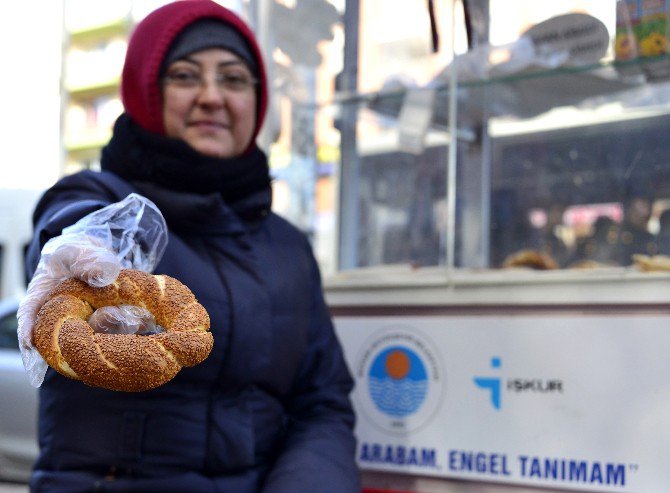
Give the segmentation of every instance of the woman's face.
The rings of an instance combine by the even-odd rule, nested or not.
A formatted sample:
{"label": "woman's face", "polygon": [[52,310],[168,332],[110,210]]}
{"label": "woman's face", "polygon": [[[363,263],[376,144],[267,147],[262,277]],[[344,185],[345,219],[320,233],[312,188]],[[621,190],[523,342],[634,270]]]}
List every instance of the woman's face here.
{"label": "woman's face", "polygon": [[228,158],[241,155],[249,146],[255,130],[256,120],[256,100],[255,79],[246,64],[235,54],[224,49],[214,48],[196,52],[172,63],[167,69],[163,84],[163,119],[166,136],[183,140],[196,150],[205,155],[221,158]]}

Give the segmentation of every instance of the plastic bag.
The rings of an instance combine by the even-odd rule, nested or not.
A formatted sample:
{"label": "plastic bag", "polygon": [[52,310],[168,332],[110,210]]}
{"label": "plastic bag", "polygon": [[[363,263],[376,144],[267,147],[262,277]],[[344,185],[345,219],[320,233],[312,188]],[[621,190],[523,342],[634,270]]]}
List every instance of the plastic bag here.
{"label": "plastic bag", "polygon": [[38,310],[43,305],[48,294],[54,286],[63,280],[72,277],[78,278],[95,287],[102,287],[113,283],[122,268],[131,268],[151,273],[160,260],[167,244],[167,226],[161,213],[151,201],[137,194],[130,194],[124,200],[109,205],[84,217],[73,225],[64,229],[61,235],[51,239],[44,245],[36,271],[17,312],[19,345],[25,370],[32,386],[40,387],[48,366],[32,343],[32,332]]}

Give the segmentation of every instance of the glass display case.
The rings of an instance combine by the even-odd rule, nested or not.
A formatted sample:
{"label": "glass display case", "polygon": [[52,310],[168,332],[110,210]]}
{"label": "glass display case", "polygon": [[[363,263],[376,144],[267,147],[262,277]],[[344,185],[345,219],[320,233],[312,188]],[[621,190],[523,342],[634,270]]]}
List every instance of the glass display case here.
{"label": "glass display case", "polygon": [[669,206],[667,146],[663,137],[668,109],[667,9],[642,2],[574,1],[538,6],[537,2],[490,0],[411,2],[390,10],[383,1],[322,2],[332,19],[317,42],[321,59],[311,64],[296,62],[280,47],[270,48],[279,96],[275,99],[275,130],[269,141],[276,175],[277,208],[311,234],[335,304],[347,287],[387,281],[395,285],[512,282],[516,279],[553,280],[632,278],[641,273],[650,278],[667,269],[663,213]]}
{"label": "glass display case", "polygon": [[[652,72],[667,63],[665,56],[616,61],[614,52],[617,22],[615,1],[562,3],[559,11],[528,9],[524,2],[505,3],[506,19],[514,19],[520,32],[505,44],[473,43],[457,56],[425,82],[403,80],[402,73],[389,74],[381,88],[352,112],[356,130],[342,146],[356,149],[351,161],[343,162],[342,178],[356,177],[341,183],[341,216],[339,270],[403,263],[416,267],[445,266],[452,268],[496,269],[514,267],[541,269],[629,266],[635,262],[634,255],[653,256],[667,247],[658,244],[662,212],[667,206],[667,150],[663,137],[667,115],[667,82]],[[504,39],[500,31],[514,29],[508,20],[501,26],[500,3],[491,1],[489,30],[478,37]],[[596,248],[600,233],[595,231],[597,219],[600,226],[610,220],[603,237],[605,244]],[[638,208],[643,217],[628,219]]]}

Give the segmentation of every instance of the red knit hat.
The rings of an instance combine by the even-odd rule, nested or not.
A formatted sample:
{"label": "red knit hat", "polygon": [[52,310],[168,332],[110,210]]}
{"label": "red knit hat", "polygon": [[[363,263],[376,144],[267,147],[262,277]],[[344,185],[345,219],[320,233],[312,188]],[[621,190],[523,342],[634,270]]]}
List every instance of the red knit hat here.
{"label": "red knit hat", "polygon": [[251,51],[257,62],[256,75],[260,82],[257,87],[257,115],[255,131],[251,141],[253,145],[264,120],[268,101],[266,73],[261,52],[252,31],[236,14],[211,0],[179,0],[159,8],[151,13],[136,26],[129,40],[121,82],[121,96],[125,111],[137,124],[149,131],[164,135],[162,96],[159,79],[161,66],[171,44],[178,34],[195,21],[205,18],[212,18],[220,20],[238,31],[247,42]]}

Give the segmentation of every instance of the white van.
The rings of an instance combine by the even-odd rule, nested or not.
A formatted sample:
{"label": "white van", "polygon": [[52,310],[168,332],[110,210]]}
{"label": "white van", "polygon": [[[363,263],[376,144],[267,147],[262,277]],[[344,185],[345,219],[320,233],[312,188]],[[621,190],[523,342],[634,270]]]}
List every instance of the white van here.
{"label": "white van", "polygon": [[20,298],[25,293],[27,281],[24,269],[24,254],[32,236],[32,211],[42,191],[30,189],[16,190],[2,189],[0,193],[0,397],[0,480],[26,481],[37,454],[37,390],[30,385],[23,366],[18,346],[16,312]]}
{"label": "white van", "polygon": [[32,237],[32,214],[36,202],[44,191],[35,189],[2,189],[0,193],[0,299],[16,296],[21,296],[25,291],[27,284],[24,268],[24,263],[23,259],[25,251]]}

